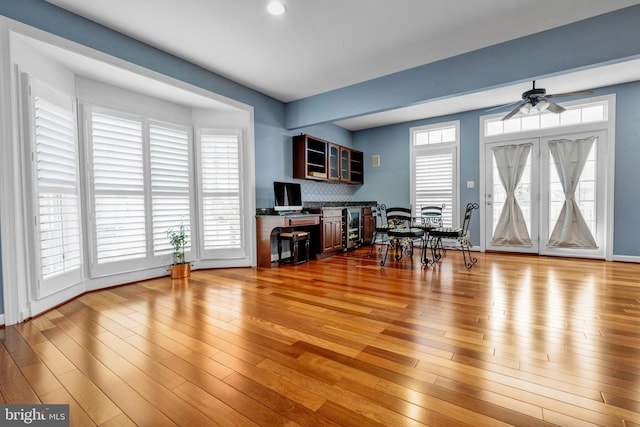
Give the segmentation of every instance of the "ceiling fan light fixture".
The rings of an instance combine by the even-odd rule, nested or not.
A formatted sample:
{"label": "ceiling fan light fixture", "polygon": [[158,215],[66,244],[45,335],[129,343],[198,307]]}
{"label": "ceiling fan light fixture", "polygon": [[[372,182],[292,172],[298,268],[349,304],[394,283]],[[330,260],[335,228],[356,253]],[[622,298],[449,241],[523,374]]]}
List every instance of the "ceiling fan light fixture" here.
{"label": "ceiling fan light fixture", "polygon": [[550,104],[549,101],[545,100],[541,100],[536,106],[538,112],[542,112],[547,110],[548,109]]}
{"label": "ceiling fan light fixture", "polygon": [[274,0],[269,2],[267,6],[267,10],[271,15],[278,16],[283,14],[286,12],[286,8],[285,4],[281,1],[278,0]]}
{"label": "ceiling fan light fixture", "polygon": [[536,110],[536,108],[530,103],[532,102],[527,102],[520,107],[520,112],[524,114],[535,114]]}

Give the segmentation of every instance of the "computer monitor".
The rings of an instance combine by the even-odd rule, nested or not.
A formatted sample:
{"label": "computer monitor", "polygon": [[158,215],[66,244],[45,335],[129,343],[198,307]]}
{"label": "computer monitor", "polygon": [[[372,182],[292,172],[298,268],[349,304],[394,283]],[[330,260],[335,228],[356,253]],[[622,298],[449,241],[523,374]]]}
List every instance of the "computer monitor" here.
{"label": "computer monitor", "polygon": [[274,211],[291,211],[302,210],[303,208],[301,192],[301,187],[299,183],[274,182]]}

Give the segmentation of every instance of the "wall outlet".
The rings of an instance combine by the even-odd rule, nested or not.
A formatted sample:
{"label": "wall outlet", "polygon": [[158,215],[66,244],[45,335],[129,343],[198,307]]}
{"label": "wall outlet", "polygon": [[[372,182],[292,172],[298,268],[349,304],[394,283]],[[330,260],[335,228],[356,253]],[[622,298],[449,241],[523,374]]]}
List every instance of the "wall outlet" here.
{"label": "wall outlet", "polygon": [[467,181],[467,188],[470,189],[475,188],[475,181],[471,180],[472,181]]}

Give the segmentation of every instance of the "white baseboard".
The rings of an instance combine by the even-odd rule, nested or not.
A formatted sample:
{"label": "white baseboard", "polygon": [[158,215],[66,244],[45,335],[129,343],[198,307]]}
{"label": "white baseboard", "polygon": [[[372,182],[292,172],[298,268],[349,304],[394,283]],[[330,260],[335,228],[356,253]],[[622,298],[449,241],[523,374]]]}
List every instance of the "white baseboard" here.
{"label": "white baseboard", "polygon": [[629,262],[636,263],[640,263],[640,257],[636,256],[628,256],[618,255],[614,255],[613,257],[613,261]]}

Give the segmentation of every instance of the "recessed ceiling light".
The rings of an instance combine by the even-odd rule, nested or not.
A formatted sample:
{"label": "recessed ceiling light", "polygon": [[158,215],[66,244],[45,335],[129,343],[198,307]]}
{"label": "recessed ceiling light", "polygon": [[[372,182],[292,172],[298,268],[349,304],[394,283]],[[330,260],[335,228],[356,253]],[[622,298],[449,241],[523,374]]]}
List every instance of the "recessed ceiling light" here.
{"label": "recessed ceiling light", "polygon": [[286,7],[284,3],[280,1],[276,0],[272,1],[268,4],[267,9],[269,13],[276,16],[284,14],[286,10]]}

